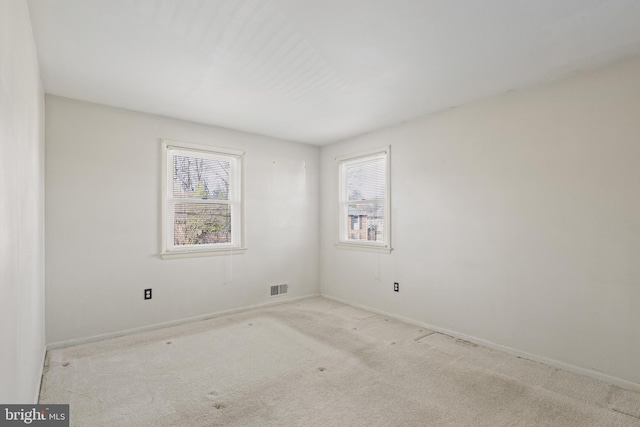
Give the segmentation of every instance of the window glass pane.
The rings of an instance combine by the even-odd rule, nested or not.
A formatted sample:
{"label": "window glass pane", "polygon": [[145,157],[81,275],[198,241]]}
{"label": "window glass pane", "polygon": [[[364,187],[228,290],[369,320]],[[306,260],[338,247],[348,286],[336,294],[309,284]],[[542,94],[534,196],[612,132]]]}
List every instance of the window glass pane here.
{"label": "window glass pane", "polygon": [[180,198],[193,198],[206,199],[229,200],[230,165],[229,161],[175,155],[173,158],[173,197]]}
{"label": "window glass pane", "polygon": [[385,158],[379,158],[347,165],[346,166],[347,197],[349,201],[379,199],[384,199],[386,192],[386,162]]}
{"label": "window glass pane", "polygon": [[384,242],[384,203],[361,203],[348,205],[348,214],[349,218],[347,222],[348,226],[347,235],[347,240],[360,240],[380,242]]}
{"label": "window glass pane", "polygon": [[224,243],[231,243],[231,207],[226,204],[182,203],[175,204],[174,227],[174,245],[179,246]]}

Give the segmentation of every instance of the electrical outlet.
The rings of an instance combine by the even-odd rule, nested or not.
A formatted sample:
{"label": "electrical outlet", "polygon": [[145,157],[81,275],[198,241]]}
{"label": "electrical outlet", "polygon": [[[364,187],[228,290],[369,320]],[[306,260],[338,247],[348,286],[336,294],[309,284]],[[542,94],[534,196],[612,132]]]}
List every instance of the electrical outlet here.
{"label": "electrical outlet", "polygon": [[144,290],[144,300],[148,300],[152,299],[152,289],[150,288]]}
{"label": "electrical outlet", "polygon": [[394,282],[394,292],[399,292],[399,284],[398,282]]}

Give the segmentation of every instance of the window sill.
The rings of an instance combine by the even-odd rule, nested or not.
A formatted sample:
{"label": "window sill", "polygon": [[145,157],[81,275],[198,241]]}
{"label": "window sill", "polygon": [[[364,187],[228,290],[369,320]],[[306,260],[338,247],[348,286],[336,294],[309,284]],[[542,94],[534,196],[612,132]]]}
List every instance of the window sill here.
{"label": "window sill", "polygon": [[335,244],[336,247],[343,249],[362,251],[382,253],[391,253],[392,248],[386,246],[370,245],[365,244],[349,243],[340,242]]}
{"label": "window sill", "polygon": [[188,258],[216,256],[235,255],[244,254],[247,248],[224,248],[226,249],[202,250],[176,251],[174,252],[163,252],[158,255],[163,259]]}

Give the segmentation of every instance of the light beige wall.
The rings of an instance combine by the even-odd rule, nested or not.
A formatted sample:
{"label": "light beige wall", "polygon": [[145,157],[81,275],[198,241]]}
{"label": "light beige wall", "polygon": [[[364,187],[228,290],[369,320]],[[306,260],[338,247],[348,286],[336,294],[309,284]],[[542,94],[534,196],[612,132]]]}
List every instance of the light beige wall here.
{"label": "light beige wall", "polygon": [[[318,181],[319,175],[319,147],[311,146],[47,95],[46,157],[47,293],[47,343],[57,343],[89,338],[272,301],[268,285],[290,283],[288,298],[319,293]],[[170,139],[245,151],[246,219],[246,240],[248,249],[245,254],[182,259],[159,259],[161,138]],[[153,300],[143,301],[144,288],[153,288]]]}
{"label": "light beige wall", "polygon": [[45,349],[44,336],[44,131],[43,125],[44,99],[27,3],[21,0],[0,0],[0,340],[0,403],[36,403]]}
{"label": "light beige wall", "polygon": [[[561,80],[506,94],[322,148],[321,173],[321,287],[322,293],[438,327],[458,335],[505,348],[509,351],[638,388],[640,375],[640,57]],[[337,234],[335,156],[388,144],[392,144],[392,253],[388,255],[341,250],[333,245]],[[400,283],[400,293],[391,291],[394,280]]]}

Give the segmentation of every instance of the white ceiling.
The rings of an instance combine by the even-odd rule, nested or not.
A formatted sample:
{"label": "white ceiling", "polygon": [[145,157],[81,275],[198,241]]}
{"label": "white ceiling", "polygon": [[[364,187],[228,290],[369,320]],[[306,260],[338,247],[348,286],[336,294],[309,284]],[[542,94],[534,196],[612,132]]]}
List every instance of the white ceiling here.
{"label": "white ceiling", "polygon": [[45,89],[48,93],[313,144],[325,144],[504,91],[550,79],[640,53],[640,0],[185,0],[29,0],[29,4]]}

